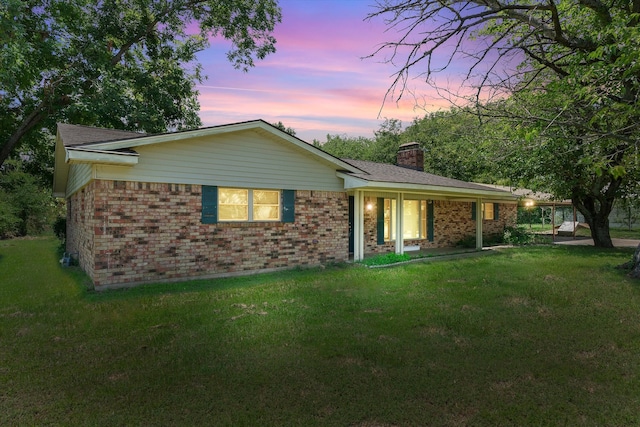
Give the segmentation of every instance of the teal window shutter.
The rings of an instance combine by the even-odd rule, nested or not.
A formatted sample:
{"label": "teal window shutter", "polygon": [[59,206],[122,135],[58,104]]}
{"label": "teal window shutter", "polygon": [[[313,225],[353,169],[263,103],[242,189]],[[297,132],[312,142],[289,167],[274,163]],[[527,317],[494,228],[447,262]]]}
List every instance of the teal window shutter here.
{"label": "teal window shutter", "polygon": [[213,224],[218,222],[218,186],[208,186],[202,185],[202,217],[201,222],[204,224]]}
{"label": "teal window shutter", "polygon": [[434,240],[434,204],[432,200],[431,200],[427,202],[427,235],[428,241],[433,242]]}
{"label": "teal window shutter", "polygon": [[295,222],[295,190],[282,190],[282,222],[289,223]]}
{"label": "teal window shutter", "polygon": [[494,203],[494,220],[499,220],[499,203]]}
{"label": "teal window shutter", "polygon": [[377,244],[384,244],[384,198],[377,198],[377,216],[376,220],[377,234]]}
{"label": "teal window shutter", "polygon": [[476,202],[472,202],[471,209],[471,218],[472,220],[476,220]]}

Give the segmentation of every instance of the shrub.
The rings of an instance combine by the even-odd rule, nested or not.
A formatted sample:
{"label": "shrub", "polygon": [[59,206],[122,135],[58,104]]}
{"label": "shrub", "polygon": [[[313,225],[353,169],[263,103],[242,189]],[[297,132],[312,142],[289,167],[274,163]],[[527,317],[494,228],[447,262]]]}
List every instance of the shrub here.
{"label": "shrub", "polygon": [[[502,234],[492,234],[483,238],[483,246],[493,246],[502,244],[521,245],[528,244],[534,242],[534,234],[530,233],[523,227],[518,227],[506,226]],[[471,248],[475,248],[476,244],[476,235],[470,235],[462,239],[456,243],[456,247]]]}
{"label": "shrub", "polygon": [[20,220],[16,214],[16,209],[8,200],[8,198],[4,192],[0,189],[0,238],[4,238],[14,236],[17,232]]}
{"label": "shrub", "polygon": [[523,245],[531,243],[534,241],[534,235],[528,232],[525,228],[521,227],[514,227],[508,226],[504,228],[503,238],[503,242],[508,244],[517,245]]}
{"label": "shrub", "polygon": [[53,224],[53,231],[57,238],[64,242],[66,238],[66,217],[60,216],[58,217],[57,217]]}
{"label": "shrub", "polygon": [[412,258],[410,255],[405,253],[405,254],[388,253],[384,254],[377,255],[371,258],[366,259],[362,261],[363,264],[368,266],[379,265],[386,265],[391,264],[408,261]]}
{"label": "shrub", "polygon": [[457,247],[468,248],[475,248],[476,246],[476,236],[474,235],[469,235],[458,241],[455,246]]}
{"label": "shrub", "polygon": [[5,229],[3,234],[17,236],[36,235],[41,233],[49,226],[54,208],[54,203],[49,190],[41,187],[35,177],[17,169],[7,171],[0,174],[0,189],[2,204],[0,208],[0,222],[4,223],[0,227]]}

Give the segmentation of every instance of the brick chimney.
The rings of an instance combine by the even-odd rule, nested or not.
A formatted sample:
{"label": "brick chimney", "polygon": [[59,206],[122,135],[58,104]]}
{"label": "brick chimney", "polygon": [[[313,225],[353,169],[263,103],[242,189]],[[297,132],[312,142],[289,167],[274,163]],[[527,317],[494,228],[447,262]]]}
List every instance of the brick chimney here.
{"label": "brick chimney", "polygon": [[418,142],[410,142],[401,145],[398,150],[397,155],[397,166],[420,171],[424,171],[424,155],[423,151],[420,146]]}

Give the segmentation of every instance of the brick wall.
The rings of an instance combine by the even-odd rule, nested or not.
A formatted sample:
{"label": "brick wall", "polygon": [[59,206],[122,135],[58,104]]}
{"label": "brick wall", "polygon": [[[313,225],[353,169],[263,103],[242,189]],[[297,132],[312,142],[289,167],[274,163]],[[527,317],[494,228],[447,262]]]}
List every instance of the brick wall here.
{"label": "brick wall", "polygon": [[77,254],[78,262],[81,267],[89,276],[93,276],[94,268],[94,259],[93,255],[94,243],[93,229],[94,225],[93,209],[94,205],[94,183],[92,182],[85,187],[77,192],[67,200],[67,218],[66,241],[66,251]]}
{"label": "brick wall", "polygon": [[[97,288],[248,272],[346,261],[348,257],[348,197],[344,192],[296,191],[295,222],[201,224],[201,187],[197,185],[122,182],[95,180],[68,199],[67,251],[79,253],[80,265],[93,280]],[[475,221],[471,219],[471,203],[435,201],[434,206],[434,240],[406,240],[405,245],[418,245],[422,248],[451,247],[466,236],[475,236]],[[376,198],[365,197],[365,206],[370,203],[373,209],[364,211],[365,254],[394,252],[395,241],[377,245]],[[500,204],[499,221],[483,221],[484,236],[501,232],[506,224],[515,224],[517,211],[516,204]]]}
{"label": "brick wall", "polygon": [[[163,281],[302,266],[311,266],[335,261],[342,262],[348,260],[348,197],[343,192],[296,191],[295,222],[235,223],[201,224],[201,187],[197,185],[146,183],[114,181],[92,181],[93,206],[86,205],[88,213],[93,207],[93,218],[85,217],[85,221],[92,227],[95,234],[92,251],[95,262],[93,271],[82,265],[92,278],[97,288],[159,281]],[[83,230],[89,227],[77,221],[70,226]],[[74,238],[72,245],[77,245],[78,239]]]}
{"label": "brick wall", "polygon": [[[472,203],[434,200],[434,241],[422,240],[405,240],[404,244],[408,246],[413,245],[419,245],[421,249],[453,247],[461,240],[469,236],[475,236],[476,230],[476,221],[471,219]],[[374,254],[391,252],[395,251],[395,242],[386,242],[382,244],[377,244],[377,198],[365,197],[365,206],[370,203],[373,209],[365,211],[364,221],[365,239],[365,254]],[[517,204],[500,204],[498,220],[483,220],[483,237],[486,238],[493,234],[502,233],[505,225],[516,225]]]}

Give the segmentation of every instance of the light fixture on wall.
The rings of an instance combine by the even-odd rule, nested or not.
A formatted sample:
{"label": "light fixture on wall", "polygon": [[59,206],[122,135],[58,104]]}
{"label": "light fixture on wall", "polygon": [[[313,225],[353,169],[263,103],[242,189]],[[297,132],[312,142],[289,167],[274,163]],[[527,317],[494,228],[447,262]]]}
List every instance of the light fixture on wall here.
{"label": "light fixture on wall", "polygon": [[373,208],[372,202],[371,204],[370,202],[366,204],[366,209],[367,211],[371,211]]}

